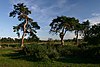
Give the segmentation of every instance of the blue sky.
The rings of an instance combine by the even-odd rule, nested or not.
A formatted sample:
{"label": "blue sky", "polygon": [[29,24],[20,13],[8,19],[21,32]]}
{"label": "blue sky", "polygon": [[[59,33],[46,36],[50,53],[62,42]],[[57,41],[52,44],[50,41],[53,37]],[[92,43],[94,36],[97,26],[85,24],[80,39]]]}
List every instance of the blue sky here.
{"label": "blue sky", "polygon": [[[31,17],[35,20],[34,21],[38,22],[39,26],[40,24],[41,29],[36,32],[38,32],[37,34],[40,39],[49,39],[47,38],[59,39],[59,36],[58,35],[54,35],[50,34],[49,33],[50,28],[49,25],[53,18],[56,18],[57,16],[61,16],[63,15],[71,17],[74,17],[80,20],[80,22],[82,22],[88,19],[89,21],[90,19],[91,25],[97,23],[99,23],[100,21],[100,0],[4,0],[0,2],[0,10],[1,8],[0,13],[1,13],[0,16],[0,37],[10,37],[17,38],[17,36],[13,31],[13,26],[19,24],[20,22],[16,19],[18,18],[13,18],[9,17],[9,11],[10,13],[13,9],[13,5],[18,3],[21,2],[25,3],[29,8],[32,12],[33,13],[29,16]],[[69,39],[75,37],[74,34],[70,33],[71,32],[67,32],[65,38],[65,39]]]}

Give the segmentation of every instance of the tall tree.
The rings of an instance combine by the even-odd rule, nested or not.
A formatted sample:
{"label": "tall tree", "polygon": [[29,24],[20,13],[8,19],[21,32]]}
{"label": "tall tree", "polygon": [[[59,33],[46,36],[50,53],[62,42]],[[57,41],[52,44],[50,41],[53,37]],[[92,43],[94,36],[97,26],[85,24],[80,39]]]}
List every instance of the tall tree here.
{"label": "tall tree", "polygon": [[50,22],[50,28],[51,26],[50,32],[54,32],[55,34],[59,33],[59,37],[61,38],[61,45],[64,45],[64,40],[63,39],[67,31],[73,31],[74,29],[75,23],[78,22],[78,19],[73,18],[75,17],[70,18],[72,17],[60,16],[62,17],[58,17],[52,20],[51,24]]}
{"label": "tall tree", "polygon": [[88,34],[88,32],[90,28],[90,23],[88,19],[86,22],[85,20],[82,24],[83,28],[83,38],[85,38]]}
{"label": "tall tree", "polygon": [[78,39],[79,37],[79,32],[81,35],[82,31],[82,25],[79,23],[77,23],[74,28],[75,32],[75,34],[76,38],[75,38],[77,46],[79,43]]}
{"label": "tall tree", "polygon": [[84,37],[86,36],[88,31],[90,27],[90,23],[88,19],[87,21],[85,21],[81,23],[77,23],[74,28],[76,37],[76,42],[77,46],[79,43],[78,39],[79,35],[80,35]]}
{"label": "tall tree", "polygon": [[40,29],[40,26],[38,26],[37,22],[33,22],[33,18],[32,20],[28,15],[32,13],[31,12],[26,6],[26,5],[23,4],[25,3],[19,3],[16,5],[14,5],[14,9],[12,12],[11,11],[9,16],[14,18],[15,17],[17,16],[18,20],[22,22],[18,25],[17,26],[13,26],[14,32],[15,32],[19,35],[17,36],[20,36],[19,30],[21,30],[23,32],[22,36],[22,40],[21,47],[24,47],[24,38],[26,35],[27,34],[31,35],[30,36],[34,35],[35,32],[36,34],[36,29]]}

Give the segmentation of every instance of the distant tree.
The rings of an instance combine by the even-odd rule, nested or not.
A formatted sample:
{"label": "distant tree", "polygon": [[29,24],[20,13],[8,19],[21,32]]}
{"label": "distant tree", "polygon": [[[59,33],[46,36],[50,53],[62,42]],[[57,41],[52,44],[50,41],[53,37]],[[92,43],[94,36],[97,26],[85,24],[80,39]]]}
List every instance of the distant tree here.
{"label": "distant tree", "polygon": [[28,42],[38,42],[39,40],[39,39],[35,34],[32,36],[27,38]]}
{"label": "distant tree", "polygon": [[1,38],[1,42],[3,43],[7,43],[8,41],[8,39],[6,38]]}
{"label": "distant tree", "polygon": [[10,17],[14,17],[13,18],[17,16],[18,20],[22,22],[18,25],[17,26],[13,26],[14,32],[15,32],[19,35],[17,36],[20,36],[19,30],[23,31],[22,38],[21,48],[22,47],[24,47],[24,36],[25,38],[26,34],[29,34],[31,37],[35,32],[36,34],[36,29],[40,29],[40,26],[38,26],[37,22],[33,22],[33,18],[32,20],[28,15],[32,13],[31,12],[26,6],[26,5],[23,4],[25,3],[19,3],[16,5],[14,5],[14,9],[11,13],[10,11]]}
{"label": "distant tree", "polygon": [[19,43],[20,42],[21,44],[21,39],[15,38],[14,41],[15,43]]}
{"label": "distant tree", "polygon": [[53,41],[53,39],[52,38],[48,38],[48,41]]}
{"label": "distant tree", "polygon": [[72,17],[60,16],[62,17],[58,17],[52,20],[51,24],[50,22],[50,28],[51,26],[50,32],[54,32],[54,34],[60,33],[59,34],[60,39],[61,37],[61,45],[64,45],[64,40],[63,39],[67,31],[73,31],[74,29],[75,24],[79,22],[78,19],[77,19],[73,17],[71,18]]}

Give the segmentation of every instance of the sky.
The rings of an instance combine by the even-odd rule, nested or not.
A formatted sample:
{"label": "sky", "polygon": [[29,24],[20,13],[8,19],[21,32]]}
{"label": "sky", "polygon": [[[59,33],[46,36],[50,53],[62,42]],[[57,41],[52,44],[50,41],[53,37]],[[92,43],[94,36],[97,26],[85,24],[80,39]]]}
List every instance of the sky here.
{"label": "sky", "polygon": [[[100,22],[100,0],[2,0],[0,3],[0,32],[1,30],[0,35],[0,37],[8,37],[17,38],[16,32],[15,34],[13,31],[13,26],[14,26],[20,23],[17,18],[16,16],[15,18],[9,17],[9,13],[13,10],[13,5],[19,3],[24,3],[32,12],[33,13],[29,16],[35,21],[38,22],[38,23],[41,28],[42,29],[38,30],[36,35],[42,40],[47,40],[49,38],[56,39],[60,39],[59,36],[60,35],[55,35],[49,34],[50,27],[49,25],[52,21],[52,20],[58,16],[63,16],[74,17],[78,19],[79,19],[80,23],[86,20],[90,20],[91,25],[95,24]],[[74,33],[68,32],[67,32],[64,38],[65,39],[71,39],[75,37]]]}

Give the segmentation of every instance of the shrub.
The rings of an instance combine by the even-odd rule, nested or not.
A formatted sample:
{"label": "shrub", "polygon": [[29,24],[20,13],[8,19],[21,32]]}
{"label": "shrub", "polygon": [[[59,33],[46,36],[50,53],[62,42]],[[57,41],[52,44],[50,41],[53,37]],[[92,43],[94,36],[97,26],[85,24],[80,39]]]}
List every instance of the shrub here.
{"label": "shrub", "polygon": [[43,59],[48,58],[46,51],[47,50],[46,46],[40,45],[31,45],[27,46],[27,47],[26,51],[28,55],[32,56],[37,59],[39,60]]}
{"label": "shrub", "polygon": [[43,60],[48,59],[46,60],[50,59],[53,59],[54,60],[58,58],[59,58],[59,54],[56,49],[55,50],[52,46],[48,45],[42,45],[36,44],[38,45],[35,44],[33,45],[27,45],[25,49],[24,48],[24,52],[28,55],[33,56],[33,58],[35,58],[37,60]]}
{"label": "shrub", "polygon": [[69,54],[69,49],[68,51],[66,46],[61,46],[63,47],[58,47],[57,49],[60,54],[60,56],[68,56]]}
{"label": "shrub", "polygon": [[99,57],[100,59],[100,47],[95,47],[91,46],[93,47],[88,47],[88,49],[85,49],[82,55],[84,56],[82,57],[91,58],[95,58]]}
{"label": "shrub", "polygon": [[55,48],[50,46],[49,46],[47,50],[48,50],[47,53],[48,57],[51,59],[58,59],[59,58],[59,54]]}

